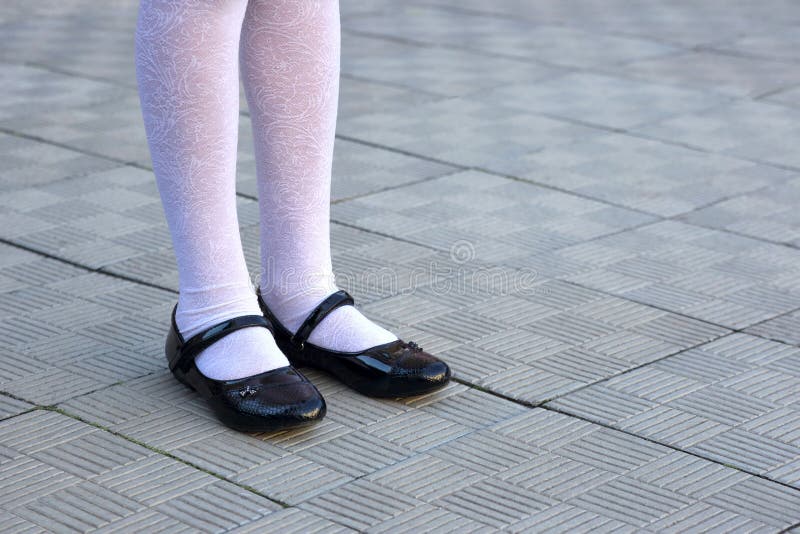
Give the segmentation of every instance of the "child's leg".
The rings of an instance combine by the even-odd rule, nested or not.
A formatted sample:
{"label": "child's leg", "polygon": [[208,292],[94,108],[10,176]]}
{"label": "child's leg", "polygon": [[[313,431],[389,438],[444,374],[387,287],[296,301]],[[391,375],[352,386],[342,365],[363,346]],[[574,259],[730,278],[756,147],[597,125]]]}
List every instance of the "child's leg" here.
{"label": "child's leg", "polygon": [[[252,287],[242,251],[236,210],[235,181],[239,104],[238,51],[242,22],[247,4],[247,0],[142,0],[136,36],[136,66],[142,109],[154,169],[177,259],[180,292],[176,321],[180,331],[187,338],[223,320],[238,316],[261,313]],[[207,377],[221,380],[246,377],[289,364],[265,328],[245,328],[224,338],[200,353],[196,361],[198,367]]]}

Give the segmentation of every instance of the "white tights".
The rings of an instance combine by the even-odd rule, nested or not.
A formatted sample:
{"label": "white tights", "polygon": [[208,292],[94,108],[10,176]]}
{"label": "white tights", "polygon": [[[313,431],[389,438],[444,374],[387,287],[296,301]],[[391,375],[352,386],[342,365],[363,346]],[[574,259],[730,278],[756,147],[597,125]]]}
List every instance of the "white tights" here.
{"label": "white tights", "polygon": [[[330,178],[338,94],[339,60],[339,14],[336,0],[141,0],[136,37],[136,66],[143,116],[155,174],[176,256],[179,276],[179,295],[176,322],[182,334],[187,338],[223,320],[241,315],[260,313],[243,254],[236,211],[235,178],[239,105],[239,67],[241,71],[252,119],[257,166],[261,220],[262,272],[260,282],[265,301],[284,325],[294,332],[319,301],[338,289],[333,280],[329,235]],[[265,328],[248,328],[232,333],[203,351],[196,360],[201,373],[218,380],[241,378],[289,364]],[[368,320],[353,307],[341,307],[329,315],[311,335],[309,342],[334,350],[355,351],[396,339],[394,335]]]}

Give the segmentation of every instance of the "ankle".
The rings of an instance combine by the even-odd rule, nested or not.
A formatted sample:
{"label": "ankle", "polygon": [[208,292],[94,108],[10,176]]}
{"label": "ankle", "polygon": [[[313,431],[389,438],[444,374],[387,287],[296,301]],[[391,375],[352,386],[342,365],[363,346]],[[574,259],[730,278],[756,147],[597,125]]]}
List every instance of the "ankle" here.
{"label": "ankle", "polygon": [[178,304],[175,316],[176,325],[184,339],[188,339],[194,335],[210,327],[232,318],[245,315],[260,315],[261,311],[254,294],[250,293],[238,295],[226,299],[226,295],[208,295],[203,298],[197,298],[196,293],[184,298],[183,294],[179,295]]}
{"label": "ankle", "polygon": [[292,332],[297,330],[311,311],[319,305],[325,298],[339,290],[331,276],[327,278],[321,277],[315,280],[313,285],[296,283],[273,284],[263,280],[258,290],[263,301],[283,326]]}

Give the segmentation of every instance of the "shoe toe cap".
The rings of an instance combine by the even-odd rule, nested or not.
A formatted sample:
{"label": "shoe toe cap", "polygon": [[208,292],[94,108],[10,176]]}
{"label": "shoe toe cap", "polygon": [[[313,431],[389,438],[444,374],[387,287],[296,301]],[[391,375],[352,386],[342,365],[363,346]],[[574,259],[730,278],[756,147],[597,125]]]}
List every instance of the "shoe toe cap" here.
{"label": "shoe toe cap", "polygon": [[448,365],[444,362],[440,360],[435,361],[430,363],[423,368],[420,374],[423,379],[431,383],[445,383],[451,378],[451,371]]}
{"label": "shoe toe cap", "polygon": [[272,374],[268,373],[225,388],[217,397],[216,410],[221,419],[231,427],[248,431],[267,431],[285,429],[321,420],[326,415],[326,403],[317,388],[295,369],[291,368],[286,370],[280,370]]}
{"label": "shoe toe cap", "polygon": [[399,393],[410,394],[420,394],[437,389],[447,384],[451,376],[451,370],[445,362],[424,351],[417,351],[399,359],[393,373],[395,385],[391,388]]}

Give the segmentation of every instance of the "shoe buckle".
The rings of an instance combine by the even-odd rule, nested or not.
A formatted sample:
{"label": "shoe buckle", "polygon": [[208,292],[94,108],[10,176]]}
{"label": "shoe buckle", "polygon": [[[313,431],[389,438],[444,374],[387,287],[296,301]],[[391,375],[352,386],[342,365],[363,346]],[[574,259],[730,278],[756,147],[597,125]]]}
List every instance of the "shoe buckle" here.
{"label": "shoe buckle", "polygon": [[305,345],[304,341],[302,341],[298,343],[295,336],[293,334],[290,339],[291,343],[300,351],[304,350]]}

